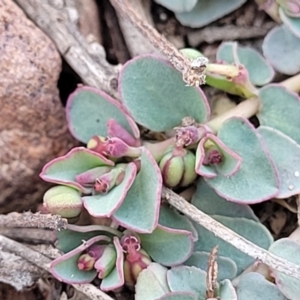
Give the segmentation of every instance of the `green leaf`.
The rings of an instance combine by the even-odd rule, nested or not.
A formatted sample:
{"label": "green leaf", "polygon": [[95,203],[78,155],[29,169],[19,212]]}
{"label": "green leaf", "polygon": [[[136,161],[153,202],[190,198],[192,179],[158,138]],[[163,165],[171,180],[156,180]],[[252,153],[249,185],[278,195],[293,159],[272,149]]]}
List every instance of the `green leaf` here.
{"label": "green leaf", "polygon": [[114,237],[113,241],[117,254],[116,265],[109,275],[104,278],[103,279],[100,286],[100,289],[104,291],[109,291],[114,290],[123,286],[125,281],[124,278],[124,272],[123,268],[124,260],[124,255],[123,251],[119,238],[115,237]]}
{"label": "green leaf", "polygon": [[154,1],[174,12],[179,12],[177,13],[189,11],[193,9],[197,2],[197,0],[171,0],[173,1],[165,0],[156,0]]}
{"label": "green leaf", "polygon": [[261,138],[253,126],[246,119],[240,118],[231,118],[223,124],[218,133],[219,139],[229,148],[242,158],[242,163],[240,169],[233,176],[229,177],[218,175],[217,177],[209,179],[205,178],[208,184],[222,197],[231,201],[243,204],[248,204],[257,203],[273,198],[278,192],[278,188],[279,184],[276,170],[271,161],[265,149]]}
{"label": "green leaf", "polygon": [[[220,283],[219,294],[221,300],[238,300],[236,292],[230,280],[226,279]],[[251,297],[248,299],[252,299]]]}
{"label": "green leaf", "polygon": [[298,17],[293,17],[289,16],[284,12],[283,8],[280,7],[279,9],[279,13],[280,17],[283,22],[288,28],[296,37],[300,38],[300,18]]}
{"label": "green leaf", "polygon": [[142,270],[137,279],[137,282],[135,286],[135,300],[152,300],[162,296],[170,292],[167,281],[167,273],[168,269],[162,266],[157,263],[151,263],[146,269]]}
{"label": "green leaf", "polygon": [[259,95],[260,100],[261,104],[261,108],[257,116],[261,125],[272,127],[282,132],[290,137],[300,144],[300,136],[299,132],[300,124],[300,104],[299,97],[294,93],[289,91],[284,87],[279,85],[273,84],[265,87],[260,90]]}
{"label": "green leaf", "polygon": [[109,217],[121,206],[124,199],[127,193],[134,181],[137,171],[135,163],[130,163],[126,166],[124,178],[120,184],[115,187],[106,194],[98,194],[91,196],[87,196],[82,198],[83,200],[84,206],[87,210],[89,214],[95,217]]}
{"label": "green leaf", "polygon": [[175,229],[180,229],[188,231],[192,233],[193,239],[193,240],[197,240],[198,236],[197,232],[189,219],[184,215],[179,214],[179,213],[170,207],[166,206],[161,206],[160,211],[159,220],[159,224],[163,226]]}
{"label": "green leaf", "polygon": [[[235,262],[231,259],[227,257],[222,256],[218,256],[217,258],[218,268],[218,278],[217,276],[218,281],[228,278],[228,279],[232,279],[236,277],[237,273],[237,267]],[[191,257],[186,261],[185,260],[184,265],[197,267],[206,272],[210,253],[206,252],[197,252],[199,251],[192,253]]]}
{"label": "green leaf", "polygon": [[[270,65],[264,58],[264,57],[255,50],[249,47],[244,47],[237,45],[237,56],[240,64],[244,65],[248,71],[251,83],[255,85],[261,86],[266,84],[270,82],[273,78],[275,74],[274,70]],[[217,60],[225,61],[230,64],[236,63],[234,56],[234,42],[226,42],[222,43],[218,49],[217,56]]]}
{"label": "green leaf", "polygon": [[233,217],[246,218],[251,220],[258,221],[258,219],[253,212],[249,205],[243,205],[236,203],[228,201],[218,195],[206,182],[203,178],[199,178],[197,184],[197,188],[192,198],[191,203],[197,207],[200,210],[207,214],[212,215],[218,215],[222,216]]}
{"label": "green leaf", "polygon": [[[300,249],[300,245],[294,241],[288,238],[283,238],[274,242],[269,249],[270,252],[295,264],[300,266],[300,255],[299,257]],[[272,274],[274,274],[277,287],[288,299],[299,299],[300,291],[300,280],[277,271],[276,269],[272,269]]]}
{"label": "green leaf", "polygon": [[[218,254],[221,256],[227,257],[233,260],[236,264],[238,269],[237,272],[238,275],[254,262],[254,259],[237,249],[233,246],[221,239],[217,237],[212,233],[203,227],[193,222],[194,226],[198,232],[199,239],[195,243],[195,247],[194,251],[201,251],[210,252],[212,248],[218,245],[219,247]],[[268,230],[261,224],[252,220],[247,219],[243,218],[233,218],[214,215],[213,218],[235,232],[244,237],[248,240],[261,247],[266,249],[270,246],[273,241],[272,237]]]}
{"label": "green leaf", "polygon": [[159,212],[161,199],[162,179],[160,170],[154,159],[146,148],[142,148],[141,163],[141,167],[139,173],[138,173],[121,206],[118,210],[113,213],[112,218],[119,224],[124,227],[132,230],[136,232],[149,233],[154,230],[158,223]]}
{"label": "green leaf", "polygon": [[189,12],[179,13],[176,14],[176,18],[178,19],[181,24],[194,28],[201,27],[206,25],[220,18],[233,11],[239,7],[247,1],[245,0],[233,0],[229,1],[219,0],[198,0],[197,5],[193,9],[193,10]]}
{"label": "green leaf", "polygon": [[93,238],[92,238],[87,241],[82,243],[82,245],[75,249],[67,253],[56,259],[52,262],[50,266],[50,270],[54,277],[63,282],[72,284],[77,283],[89,283],[95,278],[97,273],[95,269],[88,271],[83,271],[77,268],[77,263],[79,258],[84,250],[85,250],[95,243],[101,241],[107,242],[111,239],[105,236],[98,236]]}
{"label": "green leaf", "polygon": [[84,147],[76,147],[69,152],[65,155],[57,158],[51,161],[44,166],[40,175],[41,178],[46,181],[49,182],[67,185],[75,188],[81,191],[86,191],[86,189],[80,184],[75,181],[75,176],[88,170],[96,167],[101,166],[114,165],[114,163],[104,157],[100,154],[92,151]]}
{"label": "green leaf", "polygon": [[[258,273],[251,272],[246,274],[242,276],[238,284],[237,289],[237,295],[239,300],[247,300],[251,299],[256,300],[284,300],[286,299],[282,293],[277,289],[276,285],[265,279],[264,276]],[[293,298],[296,299],[298,298]]]}
{"label": "green leaf", "polygon": [[293,35],[287,27],[283,23],[283,25],[275,27],[271,30],[268,33],[264,39],[262,47],[264,55],[276,70],[284,74],[290,75],[294,75],[300,71],[300,51],[297,50],[300,48],[300,39]]}
{"label": "green leaf", "polygon": [[137,127],[133,120],[126,114],[119,102],[118,102],[105,93],[94,88],[85,86],[77,88],[69,97],[67,102],[66,109],[67,119],[70,131],[74,137],[82,142],[86,143],[95,135],[107,136],[107,122],[111,119],[115,120],[130,133],[137,138],[139,137],[139,132]]}
{"label": "green leaf", "polygon": [[98,225],[80,226],[68,224],[68,229],[59,231],[56,232],[57,238],[57,242],[56,247],[60,250],[65,253],[70,251],[76,248],[81,245],[83,240],[89,240],[90,238],[102,235],[105,235],[111,238],[115,236],[121,237],[122,233],[108,226]]}
{"label": "green leaf", "polygon": [[159,132],[168,130],[180,125],[183,117],[191,116],[199,123],[205,122],[209,116],[209,107],[205,96],[200,88],[192,87],[187,87],[180,73],[165,61],[154,56],[149,55],[137,57],[133,59],[124,65],[120,78],[120,89],[121,99],[124,105],[136,122],[153,131]]}
{"label": "green leaf", "polygon": [[189,231],[173,229],[158,225],[156,229],[150,234],[139,234],[140,239],[141,241],[142,247],[150,256],[153,260],[157,262],[166,266],[171,266],[179,264],[187,260],[191,253],[193,249],[193,239],[191,234]]}
{"label": "green leaf", "polygon": [[167,272],[167,278],[170,289],[173,292],[181,292],[183,291],[195,293],[197,296],[197,300],[206,300],[206,272],[194,267],[183,266],[173,267],[173,268]]}
{"label": "green leaf", "polygon": [[278,130],[265,126],[261,126],[258,130],[264,139],[269,151],[271,157],[273,161],[277,168],[280,179],[280,188],[279,193],[276,198],[284,199],[289,197],[300,193],[300,146],[292,139]]}

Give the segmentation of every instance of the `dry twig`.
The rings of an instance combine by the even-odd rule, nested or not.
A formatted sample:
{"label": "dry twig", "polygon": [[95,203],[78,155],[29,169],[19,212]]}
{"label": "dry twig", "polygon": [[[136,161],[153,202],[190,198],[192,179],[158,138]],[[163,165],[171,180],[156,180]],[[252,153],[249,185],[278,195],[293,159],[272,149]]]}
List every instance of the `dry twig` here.
{"label": "dry twig", "polygon": [[213,233],[217,236],[251,257],[264,263],[270,267],[279,271],[285,274],[295,278],[300,279],[300,267],[286,260],[276,256],[266,250],[261,248],[253,243],[247,240],[230,229],[226,227],[198,209],[194,206],[186,201],[181,197],[169,189],[164,187],[163,189],[162,196],[166,201],[181,212],[186,215],[194,221]]}

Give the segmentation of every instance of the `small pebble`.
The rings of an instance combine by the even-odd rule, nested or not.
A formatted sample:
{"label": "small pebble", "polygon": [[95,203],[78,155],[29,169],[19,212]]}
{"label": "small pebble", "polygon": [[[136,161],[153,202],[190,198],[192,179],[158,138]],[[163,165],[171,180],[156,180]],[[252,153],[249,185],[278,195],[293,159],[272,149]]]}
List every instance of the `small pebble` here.
{"label": "small pebble", "polygon": [[292,185],[290,185],[288,186],[289,190],[293,190],[294,188],[294,186]]}
{"label": "small pebble", "polygon": [[294,175],[296,176],[294,177],[299,177],[300,174],[299,171],[295,171]]}

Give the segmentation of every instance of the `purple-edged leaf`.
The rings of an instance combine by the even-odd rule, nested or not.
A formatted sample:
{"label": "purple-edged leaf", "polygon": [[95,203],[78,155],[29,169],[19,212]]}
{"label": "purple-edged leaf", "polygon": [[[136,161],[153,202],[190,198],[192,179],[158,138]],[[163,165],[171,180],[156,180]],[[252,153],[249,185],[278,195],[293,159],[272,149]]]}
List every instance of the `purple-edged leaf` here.
{"label": "purple-edged leaf", "polygon": [[[232,284],[230,280],[226,279],[220,283],[219,294],[221,300],[238,300],[237,295],[235,289]],[[251,297],[248,299],[252,299]]]}
{"label": "purple-edged leaf", "polygon": [[160,169],[149,151],[143,147],[142,149],[142,154],[140,158],[141,162],[140,170],[126,196],[121,206],[111,217],[119,224],[124,227],[132,230],[136,232],[149,233],[154,230],[158,223],[159,212],[161,199],[162,179]]}
{"label": "purple-edged leaf", "polygon": [[[218,281],[225,279],[232,279],[236,277],[237,273],[237,267],[235,262],[231,259],[227,257],[222,256],[218,256],[217,258],[218,270],[218,275],[217,277]],[[207,269],[210,253],[206,252],[201,252],[197,251],[193,253],[192,254],[188,260],[184,262],[184,265],[189,266],[193,266],[199,268],[204,271],[208,270]]]}
{"label": "purple-edged leaf", "polygon": [[284,74],[290,75],[294,75],[300,71],[300,51],[297,50],[300,48],[300,38],[298,38],[290,32],[290,30],[283,23],[283,25],[275,27],[270,31],[269,31],[264,40],[262,47],[264,55],[273,66],[276,70]]}
{"label": "purple-edged leaf", "polygon": [[116,265],[115,267],[108,276],[103,279],[100,286],[100,289],[104,291],[109,291],[114,290],[123,286],[125,281],[124,278],[124,272],[123,268],[124,260],[124,255],[123,251],[119,238],[115,237],[114,236],[113,243],[114,243],[117,254]]}
{"label": "purple-edged leaf", "polygon": [[[244,65],[248,71],[250,80],[252,84],[260,86],[264,85],[270,82],[273,78],[275,74],[274,70],[271,66],[264,58],[260,53],[253,49],[249,47],[244,47],[237,45],[237,56],[240,64]],[[222,43],[218,49],[217,56],[217,60],[224,61],[230,64],[235,63],[234,54],[234,44],[236,43],[230,42]]]}
{"label": "purple-edged leaf", "polygon": [[191,232],[184,230],[180,230],[169,228],[159,225],[158,225],[154,231],[150,234],[139,234],[141,241],[142,247],[150,256],[153,260],[166,266],[171,266],[179,264],[183,262],[188,259],[192,252],[194,244],[193,239]]}
{"label": "purple-edged leaf", "polygon": [[85,250],[95,243],[100,241],[103,242],[109,242],[110,238],[103,236],[99,236],[92,238],[87,241],[82,243],[82,245],[58,258],[53,261],[50,266],[50,270],[54,277],[63,282],[72,284],[77,283],[89,283],[95,278],[97,273],[95,269],[88,271],[83,271],[78,268],[77,263],[80,256],[84,250]]}
{"label": "purple-edged leaf", "polygon": [[205,96],[200,88],[192,87],[187,87],[180,73],[165,61],[154,56],[148,55],[138,57],[131,60],[125,64],[119,78],[119,87],[122,102],[133,118],[138,123],[153,131],[159,132],[168,130],[181,124],[182,118],[189,116],[193,117],[198,123],[203,123],[209,118],[209,107]]}
{"label": "purple-edged leaf", "polygon": [[[198,145],[196,155],[196,164],[195,169],[198,174],[204,177],[210,178],[214,178],[220,174],[227,177],[233,176],[239,169],[242,162],[242,158],[236,153],[227,147],[219,138],[212,134],[207,134],[200,142]],[[219,164],[209,164],[205,165],[204,163],[207,155],[208,150],[205,149],[205,143],[209,143],[209,144],[214,146],[219,152],[222,157],[222,162]]]}
{"label": "purple-edged leaf", "polygon": [[179,214],[179,213],[170,207],[166,206],[161,206],[160,211],[159,220],[159,224],[163,226],[175,229],[180,229],[184,230],[189,231],[192,233],[193,239],[195,242],[198,238],[197,232],[192,224],[192,222],[184,215]]}
{"label": "purple-edged leaf", "polygon": [[279,194],[275,197],[283,199],[300,193],[300,145],[298,144],[292,139],[278,130],[269,127],[261,126],[258,130],[264,139],[272,159],[275,164],[279,174],[280,178],[280,185]]}
{"label": "purple-edged leaf", "polygon": [[202,270],[195,267],[183,266],[177,266],[179,267],[174,267],[167,272],[167,280],[171,291],[174,292],[184,292],[182,291],[194,293],[198,297],[195,299],[202,300],[206,300],[206,272]]}
{"label": "purple-edged leaf", "polygon": [[177,13],[189,11],[193,9],[197,2],[197,0],[171,0],[173,1],[165,0],[155,0],[157,3],[165,7],[174,12],[179,12]]}
{"label": "purple-edged leaf", "polygon": [[260,90],[259,95],[260,100],[261,104],[261,108],[257,116],[260,122],[260,125],[268,126],[276,129],[282,132],[290,137],[300,144],[300,136],[299,132],[300,124],[300,100],[297,94],[289,91],[284,87],[279,85],[273,84],[265,87]]}
{"label": "purple-edged leaf", "polygon": [[209,179],[205,178],[207,182],[219,195],[227,200],[243,204],[248,204],[257,203],[273,198],[278,192],[279,182],[277,172],[265,148],[262,140],[258,133],[248,120],[241,118],[231,118],[223,124],[218,133],[219,139],[229,148],[242,158],[242,163],[240,169],[233,176],[229,177],[223,176],[219,174],[217,177]]}
{"label": "purple-edged leaf", "polygon": [[94,88],[84,86],[86,87],[79,87],[69,96],[66,107],[66,111],[69,129],[73,136],[82,142],[86,143],[95,135],[107,136],[107,122],[112,118],[120,124],[131,134],[135,137],[139,139],[139,130],[134,122],[125,112],[119,102],[118,102],[105,93]]}
{"label": "purple-edged leaf", "polygon": [[[250,257],[223,240],[217,237],[212,233],[203,227],[193,222],[194,226],[198,232],[199,239],[195,243],[195,251],[201,251],[210,252],[212,248],[218,245],[219,248],[218,253],[221,256],[227,257],[233,260],[236,264],[238,269],[237,272],[238,275],[255,261]],[[272,237],[268,230],[261,224],[252,220],[247,219],[243,218],[233,218],[214,215],[213,218],[235,232],[244,237],[248,240],[261,247],[266,249],[270,246],[273,241]]]}
{"label": "purple-edged leaf", "polygon": [[68,229],[59,231],[56,232],[57,238],[57,242],[56,247],[60,250],[65,253],[70,251],[81,245],[83,240],[87,240],[91,238],[96,236],[105,235],[111,238],[115,236],[121,237],[122,233],[108,226],[98,225],[80,226],[68,224]]}
{"label": "purple-edged leaf", "polygon": [[177,12],[176,17],[181,24],[194,28],[201,27],[206,25],[220,18],[233,11],[242,5],[247,0],[233,0],[229,1],[219,0],[198,0],[197,4],[192,10],[188,12],[178,13]]}
{"label": "purple-edged leaf", "polygon": [[279,13],[280,17],[283,22],[296,37],[300,38],[300,18],[298,17],[292,17],[287,15],[282,8],[279,8]]}
{"label": "purple-edged leaf", "polygon": [[151,263],[146,269],[142,270],[137,279],[137,282],[135,286],[135,300],[152,300],[162,296],[170,292],[167,282],[167,273],[168,269],[164,267],[157,263]]}
{"label": "purple-edged leaf", "polygon": [[83,192],[87,190],[83,186],[75,181],[75,176],[79,174],[85,172],[90,169],[101,166],[112,166],[115,164],[113,162],[107,159],[100,154],[92,151],[84,147],[76,147],[69,152],[65,155],[57,158],[51,161],[44,166],[40,175],[42,179],[48,182],[56,183],[71,186]]}
{"label": "purple-edged leaf", "polygon": [[187,292],[170,292],[161,297],[156,299],[157,300],[197,300],[197,296],[193,293]]}
{"label": "purple-edged leaf", "polygon": [[[256,300],[284,300],[286,299],[276,286],[276,285],[267,280],[266,280],[264,276],[258,273],[251,272],[242,276],[239,282],[236,290],[238,299],[241,300],[247,300],[251,299]],[[293,299],[298,299],[296,298],[290,298]]]}
{"label": "purple-edged leaf", "polygon": [[[295,264],[300,266],[300,255],[299,257],[300,249],[300,244],[288,238],[283,238],[274,242],[269,249],[270,252]],[[282,273],[277,271],[276,269],[272,269],[272,275],[275,276],[275,281],[278,288],[288,299],[299,299],[300,291],[300,280]]]}
{"label": "purple-edged leaf", "polygon": [[106,194],[98,194],[96,195],[83,197],[83,203],[89,214],[95,217],[109,217],[121,206],[123,201],[135,178],[137,170],[135,163],[129,163],[125,170],[125,174],[124,178],[120,184],[115,187]]}
{"label": "purple-edged leaf", "polygon": [[250,206],[227,201],[219,196],[206,182],[203,178],[199,178],[197,184],[197,188],[192,198],[191,203],[195,206],[200,210],[207,214],[212,215],[218,215],[230,217],[234,217],[245,218],[256,221],[259,221],[253,212]]}

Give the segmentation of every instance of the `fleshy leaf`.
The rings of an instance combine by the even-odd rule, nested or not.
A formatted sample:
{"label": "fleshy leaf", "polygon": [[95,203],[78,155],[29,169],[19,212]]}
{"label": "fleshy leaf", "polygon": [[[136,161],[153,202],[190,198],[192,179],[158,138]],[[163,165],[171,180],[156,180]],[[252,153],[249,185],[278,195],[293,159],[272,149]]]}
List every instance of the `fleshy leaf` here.
{"label": "fleshy leaf", "polygon": [[[237,267],[235,262],[231,259],[227,257],[222,256],[218,256],[217,258],[218,270],[218,278],[217,276],[218,281],[225,279],[233,279],[237,274]],[[191,257],[185,262],[184,261],[184,265],[197,267],[206,272],[210,253],[206,252],[201,252],[195,251],[197,252],[192,253]]]}
{"label": "fleshy leaf", "polygon": [[97,273],[95,269],[88,271],[83,271],[78,268],[77,263],[78,260],[83,251],[85,250],[95,243],[101,241],[109,242],[110,238],[103,236],[97,236],[87,241],[82,243],[82,245],[58,258],[53,261],[50,266],[50,270],[54,277],[63,282],[70,283],[89,283],[95,278]]}
{"label": "fleshy leaf", "polygon": [[124,278],[124,272],[123,268],[124,260],[124,255],[123,250],[121,246],[119,238],[115,237],[114,237],[113,241],[117,254],[116,265],[109,275],[104,278],[103,279],[101,283],[100,288],[101,290],[106,291],[114,290],[123,286],[125,281]]}
{"label": "fleshy leaf", "polygon": [[[220,283],[219,294],[221,300],[238,300],[236,292],[230,280],[226,279]],[[248,299],[252,299],[251,297]]]}
{"label": "fleshy leaf", "polygon": [[209,179],[205,178],[209,185],[214,188],[219,195],[227,200],[243,204],[248,204],[257,203],[273,198],[278,192],[279,182],[277,172],[265,149],[261,138],[258,134],[254,127],[250,124],[248,120],[241,118],[231,118],[223,124],[218,133],[218,138],[229,148],[242,158],[242,164],[239,170],[233,176],[229,177],[218,175],[217,177]]}
{"label": "fleshy leaf", "polygon": [[112,216],[113,219],[122,226],[137,232],[145,233],[149,233],[154,230],[158,223],[159,212],[161,199],[162,179],[159,167],[150,153],[146,148],[142,148],[141,163],[141,167],[121,206]]}
{"label": "fleshy leaf", "polygon": [[197,2],[197,0],[171,0],[173,1],[165,0],[156,0],[154,1],[161,5],[174,12],[179,12],[177,13],[189,11],[193,9]]}
{"label": "fleshy leaf", "polygon": [[[242,158],[226,146],[222,141],[212,134],[207,134],[200,142],[198,145],[196,155],[196,164],[195,169],[198,174],[204,177],[210,178],[214,178],[220,174],[227,177],[232,176],[238,171],[240,167],[242,162]],[[210,151],[205,149],[205,145],[207,142],[214,146],[219,152],[222,157],[222,162],[219,164],[207,164],[209,165],[204,164],[207,152]]]}
{"label": "fleshy leaf", "polygon": [[176,18],[178,19],[181,24],[194,28],[201,27],[206,25],[220,18],[233,11],[239,7],[247,1],[245,0],[233,0],[229,1],[219,0],[198,0],[197,5],[193,9],[193,10],[189,12],[179,13],[176,14]]}
{"label": "fleshy leaf", "polygon": [[260,125],[268,126],[276,129],[282,132],[290,137],[300,144],[300,136],[299,132],[300,124],[300,101],[298,96],[294,93],[287,90],[286,88],[279,85],[272,84],[265,87],[260,90],[259,96],[261,104],[261,108],[257,116],[260,122]]}
{"label": "fleshy leaf", "polygon": [[[300,266],[300,255],[299,257],[300,249],[300,245],[292,240],[288,238],[282,238],[273,243],[269,249],[270,252],[276,255]],[[276,284],[279,290],[289,299],[299,299],[300,291],[300,280],[284,274],[274,269],[272,273],[275,277]]]}
{"label": "fleshy leaf", "polygon": [[245,218],[256,221],[258,221],[258,219],[253,212],[250,206],[227,201],[219,196],[206,182],[203,178],[199,178],[197,185],[197,189],[193,195],[191,202],[194,205],[200,210],[207,214],[212,215],[221,215],[221,216]]}
{"label": "fleshy leaf", "polygon": [[107,122],[112,118],[120,124],[130,133],[135,137],[139,139],[139,130],[134,122],[125,112],[119,102],[118,102],[105,93],[94,88],[84,86],[86,87],[79,87],[69,96],[66,107],[66,111],[69,129],[73,136],[82,142],[86,143],[95,135],[107,136]]}
{"label": "fleshy leaf", "polygon": [[258,273],[251,272],[246,274],[242,276],[237,287],[237,295],[239,300],[247,300],[251,299],[256,300],[284,300],[286,299],[276,286],[276,285],[270,282],[264,278],[264,276]]}
{"label": "fleshy leaf", "polygon": [[[260,86],[264,85],[270,82],[274,76],[275,72],[268,62],[255,50],[249,47],[244,47],[237,45],[237,54],[239,63],[245,66],[249,73],[250,80],[252,84]],[[235,63],[234,54],[234,42],[226,42],[222,43],[218,49],[217,56],[217,60],[225,61],[230,64]]]}
{"label": "fleshy leaf", "polygon": [[149,255],[155,261],[166,266],[171,266],[179,264],[187,260],[192,253],[194,244],[193,239],[191,232],[184,230],[179,230],[173,229],[158,225],[154,231],[150,234],[139,234],[142,246]]}
{"label": "fleshy leaf", "polygon": [[179,267],[174,267],[167,272],[167,280],[171,291],[174,292],[183,292],[181,291],[191,292],[196,294],[198,300],[206,300],[206,272],[195,267],[183,266],[177,266]]}
{"label": "fleshy leaf", "polygon": [[70,251],[76,248],[81,245],[83,240],[87,240],[91,238],[96,236],[105,235],[109,237],[119,236],[120,237],[122,233],[110,227],[101,225],[97,225],[81,226],[68,224],[68,229],[59,231],[56,232],[57,238],[57,242],[56,247],[60,250],[65,253]]}
{"label": "fleshy leaf", "polygon": [[[212,248],[218,245],[219,247],[218,254],[221,256],[227,257],[233,260],[236,264],[238,269],[237,273],[238,275],[250,265],[255,260],[250,257],[223,240],[217,237],[212,233],[203,227],[193,222],[194,225],[198,232],[199,239],[195,243],[195,251],[201,251],[210,252]],[[221,216],[211,216],[216,220],[239,234],[255,244],[265,249],[269,247],[273,240],[272,236],[266,228],[261,224],[252,220],[247,219],[243,218],[233,218]]]}
{"label": "fleshy leaf", "polygon": [[137,284],[136,282],[135,289],[136,293],[135,296],[135,300],[152,300],[162,296],[169,292],[170,292],[167,282],[167,273],[168,269],[164,267],[157,263],[151,263],[146,269],[142,270],[137,279]]}
{"label": "fleshy leaf", "polygon": [[40,177],[44,180],[48,182],[56,183],[71,186],[81,191],[87,191],[82,185],[75,181],[75,176],[88,170],[100,166],[111,166],[115,164],[101,155],[85,148],[86,147],[78,147],[73,149],[65,155],[57,158],[49,162],[43,167]]}
{"label": "fleshy leaf", "polygon": [[189,116],[193,117],[198,123],[203,123],[209,118],[209,107],[205,96],[200,88],[186,86],[180,73],[165,61],[154,56],[148,55],[138,57],[131,60],[127,63],[124,66],[119,79],[119,83],[121,99],[124,105],[136,122],[153,131],[159,132],[169,130],[181,124],[182,118]]}
{"label": "fleshy leaf", "polygon": [[292,17],[285,14],[283,9],[281,8],[279,8],[279,13],[280,17],[283,22],[296,37],[300,38],[300,18],[298,17]]}
{"label": "fleshy leaf", "polygon": [[130,163],[126,166],[124,178],[120,184],[115,187],[106,194],[98,194],[90,196],[83,197],[84,207],[88,210],[89,214],[95,217],[109,217],[121,206],[123,201],[135,178],[137,169],[135,163]]}
{"label": "fleshy leaf", "polygon": [[279,194],[275,197],[283,199],[287,198],[293,195],[300,193],[300,145],[298,144],[292,139],[278,130],[265,126],[261,126],[258,130],[264,139],[269,151],[271,157],[275,164],[279,174],[280,178],[280,187]]}
{"label": "fleshy leaf", "polygon": [[156,299],[157,300],[197,300],[197,296],[193,293],[187,292],[170,292],[172,293],[165,294],[165,295],[161,297]]}
{"label": "fleshy leaf", "polygon": [[264,39],[262,47],[264,55],[276,70],[284,74],[290,75],[294,75],[300,71],[300,51],[297,50],[300,48],[300,39],[293,35],[287,27],[283,23],[283,25],[275,27],[271,30],[268,33]]}
{"label": "fleshy leaf", "polygon": [[184,230],[189,231],[192,233],[193,239],[194,241],[198,239],[198,235],[197,232],[189,219],[184,215],[179,214],[178,212],[171,208],[166,206],[161,206],[160,211],[159,220],[159,224],[163,226],[175,229],[180,229]]}

